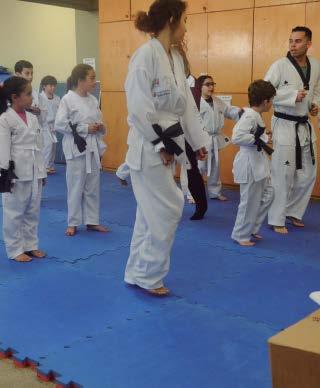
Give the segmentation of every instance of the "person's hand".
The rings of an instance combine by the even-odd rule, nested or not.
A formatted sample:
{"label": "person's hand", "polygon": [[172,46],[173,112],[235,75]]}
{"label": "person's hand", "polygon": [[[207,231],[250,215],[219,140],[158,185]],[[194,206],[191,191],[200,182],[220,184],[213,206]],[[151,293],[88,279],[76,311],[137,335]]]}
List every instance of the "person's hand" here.
{"label": "person's hand", "polygon": [[268,141],[267,142],[268,144],[272,143],[272,132],[270,131],[266,131],[266,135],[268,136]]}
{"label": "person's hand", "polygon": [[202,161],[207,159],[208,152],[205,147],[203,147],[201,148],[200,149],[196,151],[197,157],[197,159]]}
{"label": "person's hand", "polygon": [[91,134],[95,134],[98,130],[99,132],[99,124],[95,123],[91,123],[93,124],[89,124],[88,127],[88,133]]}
{"label": "person's hand", "polygon": [[37,116],[40,116],[41,112],[40,108],[36,106],[31,106],[29,109],[30,112]]}
{"label": "person's hand", "polygon": [[317,116],[319,112],[319,108],[318,105],[314,104],[313,102],[311,105],[310,114],[313,116]]}
{"label": "person's hand", "polygon": [[98,127],[98,131],[102,131],[103,132],[105,128],[103,123],[99,122],[101,123],[96,123]]}
{"label": "person's hand", "polygon": [[300,90],[299,90],[296,98],[296,102],[302,102],[302,100],[306,97],[307,93],[308,92],[304,89]]}
{"label": "person's hand", "polygon": [[160,152],[160,157],[162,161],[162,162],[165,166],[169,166],[174,160],[174,155],[172,155],[166,152],[165,149],[162,149]]}

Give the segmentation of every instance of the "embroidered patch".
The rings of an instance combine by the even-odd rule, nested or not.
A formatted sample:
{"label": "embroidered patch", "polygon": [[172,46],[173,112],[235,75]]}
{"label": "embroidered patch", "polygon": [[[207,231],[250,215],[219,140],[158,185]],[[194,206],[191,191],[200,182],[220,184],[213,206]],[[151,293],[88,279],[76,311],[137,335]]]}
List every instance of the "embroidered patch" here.
{"label": "embroidered patch", "polygon": [[154,79],[152,83],[152,87],[157,86],[159,86],[159,82],[160,83],[158,78],[156,79]]}
{"label": "embroidered patch", "polygon": [[288,84],[288,81],[285,80],[284,83],[285,85]]}
{"label": "embroidered patch", "polygon": [[229,142],[229,138],[225,137],[225,142]]}
{"label": "embroidered patch", "polygon": [[287,160],[285,163],[286,166],[290,166],[290,162]]}

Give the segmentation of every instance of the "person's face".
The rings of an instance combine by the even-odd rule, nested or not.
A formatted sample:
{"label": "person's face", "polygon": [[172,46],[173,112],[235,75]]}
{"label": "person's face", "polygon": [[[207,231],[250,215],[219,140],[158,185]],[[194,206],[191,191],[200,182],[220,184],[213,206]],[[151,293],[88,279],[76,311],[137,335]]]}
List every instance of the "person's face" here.
{"label": "person's face", "polygon": [[289,50],[292,56],[298,58],[305,55],[310,47],[311,47],[311,42],[307,37],[303,31],[298,31],[296,32],[292,32],[290,36],[289,43]]}
{"label": "person's face", "polygon": [[54,95],[56,89],[56,85],[51,85],[49,84],[44,86],[44,91],[46,95],[50,95],[50,96]]}
{"label": "person's face", "polygon": [[201,92],[203,97],[206,98],[210,97],[212,96],[214,92],[214,88],[215,84],[213,80],[213,79],[208,77],[208,78],[205,79],[202,85]]}
{"label": "person's face", "polygon": [[178,43],[183,41],[186,32],[186,28],[187,16],[185,12],[183,12],[182,17],[181,15],[180,21],[176,28],[173,32],[172,39],[172,43],[174,44],[178,44]]}
{"label": "person's face", "polygon": [[96,83],[96,75],[94,70],[92,69],[90,70],[89,70],[85,79],[86,80],[80,80],[79,82],[79,86],[81,86],[85,91],[90,93],[91,92],[95,89]]}
{"label": "person's face", "polygon": [[25,79],[31,83],[32,83],[33,79],[33,68],[23,68],[21,72],[22,73],[16,73],[16,75],[21,77]]}
{"label": "person's face", "polygon": [[18,95],[12,95],[12,106],[18,110],[22,110],[30,108],[32,104],[32,87],[30,83],[28,83],[23,91]]}

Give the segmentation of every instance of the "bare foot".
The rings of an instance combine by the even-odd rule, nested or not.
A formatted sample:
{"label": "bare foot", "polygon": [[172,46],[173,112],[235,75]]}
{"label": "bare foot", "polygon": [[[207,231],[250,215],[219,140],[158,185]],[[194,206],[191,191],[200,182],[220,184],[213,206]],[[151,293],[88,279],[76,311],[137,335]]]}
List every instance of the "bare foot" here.
{"label": "bare foot", "polygon": [[302,228],[305,226],[303,222],[297,218],[289,216],[290,217],[286,217],[289,219],[293,226],[297,227]]}
{"label": "bare foot", "polygon": [[253,236],[252,237],[258,240],[262,240],[264,238],[260,235],[255,233],[251,235]]}
{"label": "bare foot", "polygon": [[188,203],[191,204],[195,204],[195,201],[193,197],[192,196],[188,196],[187,199],[188,199]]}
{"label": "bare foot", "polygon": [[78,229],[74,226],[68,226],[65,233],[66,236],[74,236],[76,234],[77,230]]}
{"label": "bare foot", "polygon": [[90,231],[94,231],[99,232],[106,233],[110,231],[111,230],[106,227],[102,225],[87,225],[87,230]]}
{"label": "bare foot", "polygon": [[255,244],[256,243],[249,240],[244,240],[242,241],[238,241],[239,245],[244,246],[251,247],[249,246],[254,246]]}
{"label": "bare foot", "polygon": [[170,292],[171,291],[167,288],[163,286],[163,287],[158,288],[154,289],[148,289],[147,292],[153,295],[158,296],[167,296]]}
{"label": "bare foot", "polygon": [[226,201],[229,199],[223,195],[218,195],[220,196],[210,198],[213,199],[221,201]]}
{"label": "bare foot", "polygon": [[289,233],[287,228],[284,226],[272,226],[272,227],[274,231],[275,232],[281,234],[287,234]]}
{"label": "bare foot", "polygon": [[37,258],[42,258],[46,257],[46,253],[44,251],[38,250],[34,250],[26,252],[27,255]]}
{"label": "bare foot", "polygon": [[32,258],[24,253],[19,255],[12,260],[14,260],[18,262],[28,262],[32,261]]}
{"label": "bare foot", "polygon": [[123,186],[128,186],[128,184],[126,180],[124,179],[120,179],[119,177],[120,184]]}

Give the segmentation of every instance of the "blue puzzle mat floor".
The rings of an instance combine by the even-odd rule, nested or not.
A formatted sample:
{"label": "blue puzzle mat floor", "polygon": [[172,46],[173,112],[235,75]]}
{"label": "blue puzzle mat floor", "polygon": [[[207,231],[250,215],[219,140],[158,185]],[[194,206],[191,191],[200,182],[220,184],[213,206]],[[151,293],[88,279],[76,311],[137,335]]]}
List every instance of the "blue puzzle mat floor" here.
{"label": "blue puzzle mat floor", "polygon": [[309,292],[320,289],[320,256],[319,252],[320,218],[320,202],[312,201],[305,217],[306,227],[302,231],[289,226],[289,236],[274,234],[266,224],[261,229],[265,239],[252,248],[240,247],[230,239],[240,193],[230,190],[225,191],[230,200],[224,203],[211,199],[206,219],[194,222],[189,221],[195,205],[186,204],[172,253],[171,269],[165,284],[173,291],[168,298],[156,298],[135,287],[125,285],[123,278],[135,215],[135,200],[130,186],[122,187],[113,173],[103,173],[101,177],[101,220],[112,229],[108,234],[87,232],[83,226],[74,238],[64,236],[67,216],[65,174],[64,166],[58,166],[56,175],[49,178],[43,194],[39,233],[41,246],[48,254],[47,259],[24,264],[8,261],[1,233],[0,238],[0,356],[12,357],[17,365],[33,366],[41,379],[55,381],[58,387],[115,388],[271,388],[267,340],[282,329],[303,318],[318,307],[308,298]]}

